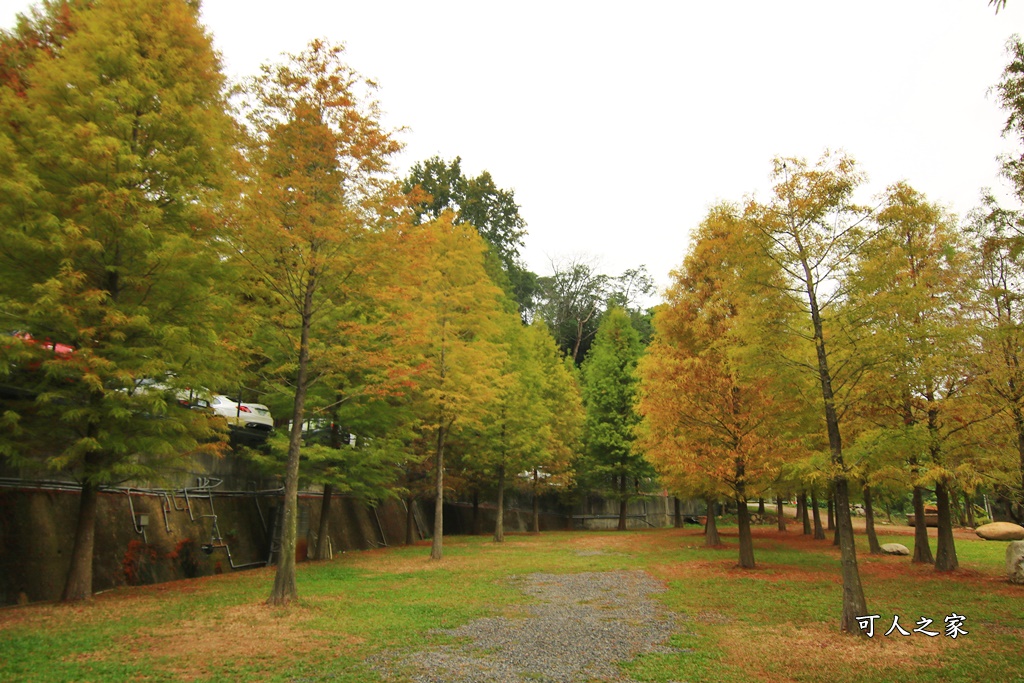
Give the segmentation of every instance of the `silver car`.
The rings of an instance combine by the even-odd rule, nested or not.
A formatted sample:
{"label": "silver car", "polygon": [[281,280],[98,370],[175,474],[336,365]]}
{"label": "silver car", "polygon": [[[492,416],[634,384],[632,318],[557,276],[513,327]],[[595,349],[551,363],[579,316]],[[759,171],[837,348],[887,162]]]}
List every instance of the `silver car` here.
{"label": "silver car", "polygon": [[210,407],[216,415],[226,418],[228,424],[262,431],[271,431],[273,427],[273,419],[269,408],[263,404],[253,403],[239,403],[224,395],[212,395],[209,402]]}

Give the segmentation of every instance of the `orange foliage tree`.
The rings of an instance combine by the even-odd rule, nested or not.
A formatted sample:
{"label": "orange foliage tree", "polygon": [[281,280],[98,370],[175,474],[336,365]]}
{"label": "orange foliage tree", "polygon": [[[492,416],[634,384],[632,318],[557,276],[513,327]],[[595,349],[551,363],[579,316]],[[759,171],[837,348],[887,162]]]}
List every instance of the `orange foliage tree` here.
{"label": "orange foliage tree", "polygon": [[329,372],[331,331],[351,312],[350,301],[371,286],[375,264],[373,244],[403,201],[388,161],[401,147],[380,125],[378,108],[367,97],[373,86],[341,62],[343,48],[314,40],[302,54],[291,56],[286,64],[268,66],[242,89],[241,106],[248,124],[242,173],[247,181],[233,226],[232,243],[253,290],[245,294],[262,298],[258,311],[276,332],[281,348],[291,357],[286,370],[294,392],[286,469],[282,546],[274,587],[268,603],[285,604],[297,596],[295,577],[296,514],[300,452],[307,391],[320,373]]}
{"label": "orange foliage tree", "polygon": [[680,271],[673,272],[674,282],[667,293],[667,302],[654,313],[655,337],[640,365],[641,384],[639,410],[642,415],[641,446],[665,477],[679,489],[731,496],[738,504],[740,543],[740,567],[751,568],[755,566],[747,500],[776,477],[780,465],[795,452],[782,437],[786,405],[769,377],[750,358],[758,353],[744,340],[742,318],[750,304],[742,292],[739,262],[745,258],[741,221],[730,206],[715,207],[702,224]]}

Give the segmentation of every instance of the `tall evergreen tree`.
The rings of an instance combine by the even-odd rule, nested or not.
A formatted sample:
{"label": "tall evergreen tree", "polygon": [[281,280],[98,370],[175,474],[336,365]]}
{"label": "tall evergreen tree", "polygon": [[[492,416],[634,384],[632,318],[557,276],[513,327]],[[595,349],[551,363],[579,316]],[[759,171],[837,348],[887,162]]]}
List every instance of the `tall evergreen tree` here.
{"label": "tall evergreen tree", "polygon": [[649,462],[634,447],[635,429],[640,419],[634,408],[637,388],[636,366],[642,351],[637,331],[633,328],[628,314],[619,308],[612,308],[606,314],[582,368],[585,412],[584,428],[586,457],[578,467],[594,482],[603,483],[619,503],[618,530],[626,530],[627,506],[641,480],[651,477],[654,472]]}
{"label": "tall evergreen tree", "polygon": [[[20,464],[37,454],[48,468],[74,476],[82,484],[81,505],[63,600],[79,600],[91,596],[93,545],[98,486],[153,474],[156,459],[183,456],[211,436],[211,426],[201,415],[173,408],[173,389],[215,383],[219,371],[217,322],[224,310],[214,295],[222,269],[211,199],[222,179],[231,127],[222,95],[223,77],[210,38],[199,25],[197,4],[179,0],[99,0],[91,3],[50,3],[34,22],[20,22],[18,31],[0,36],[4,55],[22,54],[22,62],[5,62],[0,96],[0,218],[0,298],[8,327],[27,334],[3,341],[4,356],[20,369],[10,381],[23,384],[22,401],[6,415],[19,417],[21,437],[3,447]],[[147,380],[158,380],[167,391],[145,390]],[[45,349],[43,342],[67,345],[61,354]],[[43,32],[26,40],[28,29]]]}
{"label": "tall evergreen tree", "polygon": [[570,360],[561,355],[554,340],[545,326],[539,322],[528,328],[528,343],[532,348],[531,357],[539,365],[542,377],[541,400],[547,411],[548,421],[545,432],[546,439],[540,442],[536,460],[531,463],[533,471],[531,486],[533,494],[533,531],[539,532],[539,513],[537,505],[538,496],[542,490],[565,489],[574,481],[575,473],[572,468],[572,460],[580,450],[584,416],[578,372]]}
{"label": "tall evergreen tree", "polygon": [[741,568],[755,567],[747,501],[776,477],[782,465],[796,453],[787,434],[786,416],[792,411],[791,386],[781,387],[773,381],[776,376],[744,337],[743,327],[753,303],[748,293],[751,287],[742,281],[751,271],[750,248],[744,242],[744,225],[735,209],[727,205],[713,208],[694,236],[691,249],[667,294],[667,302],[658,308],[655,317],[656,336],[639,365],[642,379],[638,410],[643,414],[642,441],[646,454],[677,488],[733,498],[738,510]]}
{"label": "tall evergreen tree", "polygon": [[888,409],[890,428],[909,437],[902,440],[909,448],[905,456],[912,473],[917,530],[914,558],[924,555],[928,544],[924,523],[922,490],[933,485],[939,514],[939,529],[935,565],[938,570],[954,570],[957,564],[954,542],[951,493],[974,486],[976,476],[968,453],[974,448],[966,438],[972,428],[993,414],[977,403],[971,386],[975,369],[971,340],[978,332],[972,301],[975,289],[969,275],[967,251],[954,221],[904,182],[888,188],[883,208],[877,215],[878,234],[862,248],[852,296],[860,310],[868,312],[876,333],[863,350],[876,356],[868,374],[877,388],[870,402],[876,411],[883,406]]}
{"label": "tall evergreen tree", "polygon": [[512,478],[529,475],[534,504],[533,527],[538,530],[537,498],[549,478],[564,484],[568,477],[569,463],[577,445],[582,418],[579,390],[574,377],[562,362],[546,327],[539,323],[525,327],[510,319],[506,321],[504,336],[508,351],[493,401],[486,407],[489,418],[470,448],[477,456],[471,466],[483,467],[497,479],[498,514],[494,537],[497,542],[504,541],[503,520],[505,490]]}
{"label": "tall evergreen tree", "polygon": [[[1024,291],[1024,219],[1020,210],[1002,207],[990,193],[984,198],[982,208],[974,214],[970,230],[974,244],[974,257],[982,287],[980,300],[985,319],[985,382],[988,394],[1006,409],[1016,462],[1006,468],[1009,472],[1006,479],[997,483],[1000,495],[1008,499],[1011,516],[1019,522],[1024,521],[1024,319],[1022,302]],[[1006,43],[1008,62],[994,90],[1007,117],[1002,135],[1013,140],[1016,149],[1001,158],[1002,174],[1010,182],[1018,201],[1024,201],[1024,40],[1015,34]],[[1005,0],[991,0],[997,9],[1005,5]]]}
{"label": "tall evergreen tree", "polygon": [[408,330],[418,348],[420,372],[415,376],[414,400],[421,453],[433,460],[435,509],[431,558],[439,561],[443,556],[443,504],[446,488],[446,454],[453,437],[478,432],[493,418],[486,413],[486,407],[493,405],[501,384],[499,378],[506,351],[501,335],[501,321],[507,314],[501,303],[501,291],[493,284],[484,267],[485,243],[469,224],[452,224],[451,214],[444,214],[441,218],[410,229],[414,252],[423,256],[422,266],[407,274],[414,284]]}
{"label": "tall evergreen tree", "polygon": [[849,469],[843,454],[842,418],[845,411],[842,398],[854,383],[849,379],[857,375],[857,363],[839,362],[839,340],[849,343],[868,333],[865,325],[847,325],[848,318],[837,314],[841,302],[848,297],[848,276],[868,235],[866,221],[870,211],[853,203],[853,193],[863,179],[852,158],[826,155],[814,168],[799,159],[775,159],[773,172],[774,196],[768,204],[751,203],[746,213],[750,227],[762,238],[761,253],[785,275],[787,282],[773,288],[787,296],[789,303],[800,311],[804,323],[797,327],[787,324],[779,328],[779,333],[800,338],[815,356],[807,366],[818,384],[829,449],[842,559],[843,590],[841,631],[860,634],[857,617],[866,613],[866,603],[858,569],[849,504]]}
{"label": "tall evergreen tree", "polygon": [[243,91],[241,104],[249,125],[244,174],[248,179],[234,222],[232,241],[238,260],[263,300],[257,312],[279,336],[283,371],[294,389],[286,471],[282,547],[269,604],[286,604],[296,597],[295,558],[298,480],[306,396],[313,381],[338,369],[338,354],[332,350],[332,331],[360,309],[362,293],[372,287],[372,274],[377,262],[377,240],[398,202],[398,194],[388,161],[401,147],[381,126],[376,105],[367,99],[373,86],[342,62],[343,48],[316,40],[284,64],[264,67],[261,75],[249,81]]}
{"label": "tall evergreen tree", "polygon": [[995,488],[1000,497],[1009,501],[1009,513],[1018,524],[1024,522],[1024,257],[1024,236],[1020,232],[1021,216],[1016,212],[999,207],[993,198],[987,197],[983,211],[975,212],[970,230],[974,263],[980,282],[979,302],[983,317],[982,340],[984,351],[979,361],[983,371],[979,389],[994,405],[1002,407],[1006,429],[991,431],[987,450],[1014,454],[1013,462],[1000,463],[990,475],[1001,469],[1005,476],[995,478]]}

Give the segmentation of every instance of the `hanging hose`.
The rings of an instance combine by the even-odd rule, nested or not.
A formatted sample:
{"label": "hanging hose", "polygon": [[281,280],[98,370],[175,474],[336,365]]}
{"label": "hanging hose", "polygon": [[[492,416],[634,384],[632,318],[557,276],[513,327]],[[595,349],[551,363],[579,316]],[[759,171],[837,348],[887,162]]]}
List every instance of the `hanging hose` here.
{"label": "hanging hose", "polygon": [[265,562],[261,561],[235,565],[228,544],[221,541],[219,542],[213,542],[200,546],[204,553],[211,554],[216,550],[222,549],[226,552],[230,565],[233,570],[237,570],[254,567],[259,567],[266,566]]}
{"label": "hanging hose", "polygon": [[383,547],[388,547],[387,539],[377,512],[377,507],[374,505],[372,508],[373,512],[381,538]]}
{"label": "hanging hose", "polygon": [[216,541],[222,542],[222,539],[219,528],[217,515],[215,511],[212,491],[207,490],[207,493],[209,500],[211,511],[211,516],[213,520],[213,530]]}
{"label": "hanging hose", "polygon": [[188,488],[184,488],[183,493],[186,503],[187,508],[189,513],[190,521],[195,521],[195,518],[192,509],[190,500],[188,494]]}
{"label": "hanging hose", "polygon": [[135,512],[131,495],[131,488],[125,490],[126,495],[127,493],[130,509],[130,511],[133,527],[137,533],[142,535],[145,543],[148,544],[148,539],[145,530],[145,525],[140,524]]}
{"label": "hanging hose", "polygon": [[168,492],[164,491],[159,493],[162,497],[163,502],[162,507],[163,517],[165,524],[165,529],[168,534],[172,534],[169,524],[168,514],[171,510],[171,505]]}
{"label": "hanging hose", "polygon": [[268,533],[268,528],[267,523],[259,503],[259,493],[256,488],[256,482],[249,481],[251,482],[247,482],[247,492],[248,490],[248,485],[251,484],[253,489],[253,497],[265,534]]}

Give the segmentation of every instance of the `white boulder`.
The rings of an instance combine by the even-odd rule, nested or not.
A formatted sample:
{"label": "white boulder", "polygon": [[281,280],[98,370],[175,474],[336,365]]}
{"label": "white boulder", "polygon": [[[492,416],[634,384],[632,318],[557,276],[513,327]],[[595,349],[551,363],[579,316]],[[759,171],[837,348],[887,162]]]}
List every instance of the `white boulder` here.
{"label": "white boulder", "polygon": [[909,556],[911,551],[905,546],[898,543],[889,543],[881,545],[881,550],[885,555]]}
{"label": "white boulder", "polygon": [[980,537],[986,540],[1015,541],[1024,540],[1024,527],[1010,522],[995,522],[980,526],[975,529],[975,533]]}
{"label": "white boulder", "polygon": [[1015,541],[1008,544],[1006,552],[1006,569],[1010,583],[1020,584],[1024,584],[1024,541]]}

